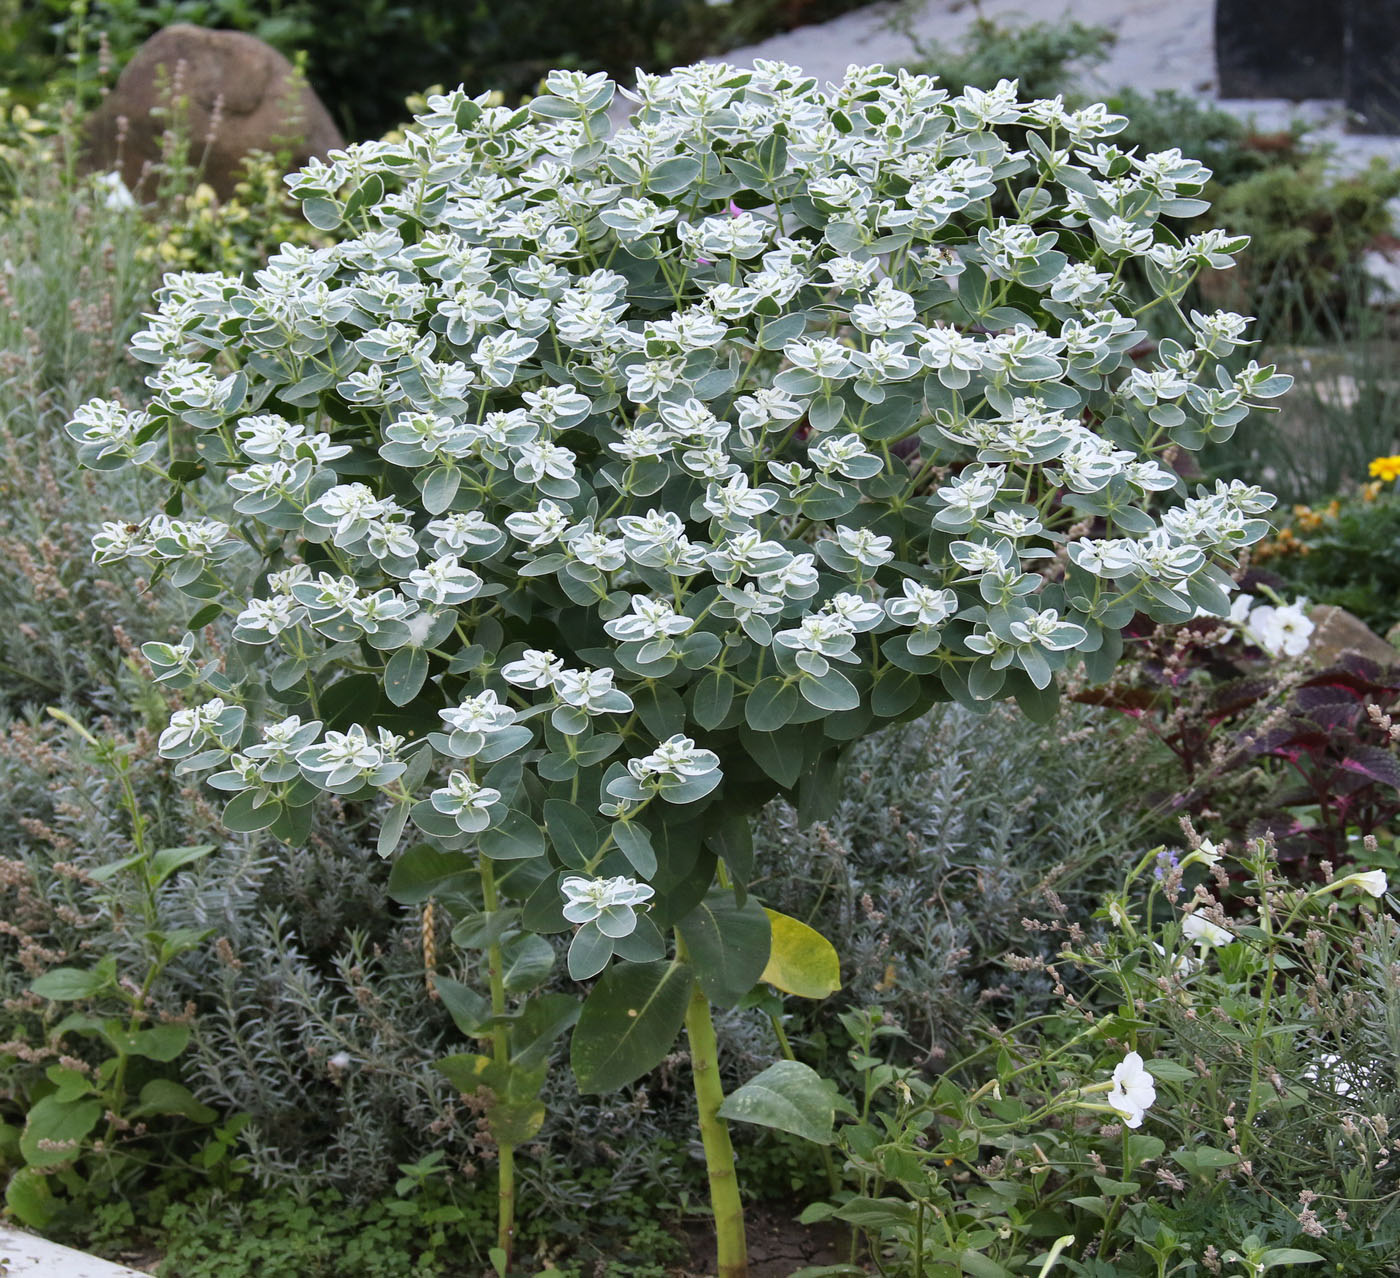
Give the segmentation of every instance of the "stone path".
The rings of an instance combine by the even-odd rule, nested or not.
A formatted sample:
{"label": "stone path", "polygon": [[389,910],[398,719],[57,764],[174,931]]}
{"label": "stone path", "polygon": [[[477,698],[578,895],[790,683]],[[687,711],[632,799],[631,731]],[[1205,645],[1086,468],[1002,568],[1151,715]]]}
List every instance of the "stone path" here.
{"label": "stone path", "polygon": [[[909,6],[887,2],[850,12],[826,23],[800,28],[725,54],[724,61],[749,66],[755,58],[775,58],[795,64],[824,81],[838,80],[851,63],[899,64],[914,57],[910,40],[891,23],[900,12],[912,12],[911,27],[920,40],[957,46],[979,16],[1006,26],[1065,19],[1106,27],[1117,35],[1106,62],[1084,77],[1085,90],[1108,92],[1128,84],[1142,91],[1173,89],[1218,101],[1213,38],[1213,0],[926,0]],[[1340,102],[1235,101],[1219,101],[1226,110],[1254,119],[1264,132],[1284,129],[1295,116],[1305,120],[1336,149],[1334,161],[1339,170],[1352,172],[1364,167],[1374,155],[1400,164],[1400,137],[1348,135]]]}

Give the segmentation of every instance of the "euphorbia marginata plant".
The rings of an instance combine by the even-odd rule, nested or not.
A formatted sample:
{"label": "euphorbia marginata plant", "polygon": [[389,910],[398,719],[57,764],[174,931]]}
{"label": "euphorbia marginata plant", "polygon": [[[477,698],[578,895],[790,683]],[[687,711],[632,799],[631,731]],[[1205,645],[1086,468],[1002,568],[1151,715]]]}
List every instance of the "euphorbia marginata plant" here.
{"label": "euphorbia marginata plant", "polygon": [[[457,944],[484,955],[489,996],[446,978],[437,987],[462,1030],[490,1046],[440,1063],[463,1090],[486,1089],[502,1162],[498,1268],[510,1263],[514,1148],[538,1130],[552,1042],[572,1026],[571,1068],[585,1093],[621,1087],[655,1067],[687,1025],[724,1278],[746,1271],[742,1217],[718,1079],[710,1006],[734,1006],[761,980],[818,996],[836,988],[835,951],[812,930],[765,911],[746,888],[756,872],[746,817],[777,793],[811,819],[832,803],[848,743],[947,698],[975,707],[1013,696],[1033,716],[1054,714],[1059,673],[1076,663],[1105,678],[1135,612],[1166,621],[1229,612],[1230,564],[1264,530],[1268,496],[1237,482],[1189,493],[1168,454],[1228,436],[1254,403],[1287,387],[1271,369],[1225,370],[1247,323],[1233,313],[1180,314],[1186,334],[1133,364],[1148,305],[1174,309],[1200,270],[1225,267],[1244,241],[1215,231],[1181,240],[1162,219],[1197,216],[1208,171],[1177,153],[1126,155],[1108,141],[1125,123],[1104,108],[1018,101],[1014,83],[949,97],[931,78],[862,67],[827,89],[791,66],[760,62],[753,70],[706,64],[638,80],[630,122],[609,127],[616,86],[602,77],[559,71],[529,105],[511,109],[457,92],[436,96],[400,140],[356,144],[288,179],[310,221],[343,238],[326,249],[286,248],[251,278],[169,275],[133,353],[152,364],[149,404],[90,403],[70,428],[90,466],[138,466],[170,481],[164,510],[99,532],[98,558],[138,560],[197,602],[185,640],[144,648],[157,677],[184,698],[159,743],[166,757],[228,795],[225,824],[297,841],[323,793],[381,809],[380,845],[401,901],[437,900],[455,916]],[[570,935],[566,969],[582,995],[541,991],[556,956],[549,934]],[[1123,286],[1127,267],[1153,290],[1146,307]],[[729,1110],[767,1122],[761,1104]]]}

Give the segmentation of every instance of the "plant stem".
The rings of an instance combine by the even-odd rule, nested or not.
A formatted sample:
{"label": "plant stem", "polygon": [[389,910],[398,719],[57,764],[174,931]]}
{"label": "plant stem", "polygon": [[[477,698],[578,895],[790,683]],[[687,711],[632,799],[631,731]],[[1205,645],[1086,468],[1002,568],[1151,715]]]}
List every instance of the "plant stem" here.
{"label": "plant stem", "polygon": [[[509,1269],[513,1251],[515,1215],[515,1185],[514,1146],[498,1141],[498,1224],[497,1245],[505,1256],[505,1269]],[[488,950],[488,968],[493,1016],[492,1038],[494,1059],[498,1065],[508,1069],[510,1060],[508,1029],[503,1019],[506,1008],[502,952],[499,943],[493,943]],[[490,858],[480,854],[479,864],[485,910],[490,913],[500,908]]]}
{"label": "plant stem", "polygon": [[745,1228],[732,1146],[726,1124],[717,1114],[724,1098],[719,1078],[716,1037],[708,999],[697,982],[693,989],[685,1021],[690,1048],[693,1079],[699,1115],[699,1122],[707,1167],[717,1244],[718,1278],[746,1278],[748,1270]]}

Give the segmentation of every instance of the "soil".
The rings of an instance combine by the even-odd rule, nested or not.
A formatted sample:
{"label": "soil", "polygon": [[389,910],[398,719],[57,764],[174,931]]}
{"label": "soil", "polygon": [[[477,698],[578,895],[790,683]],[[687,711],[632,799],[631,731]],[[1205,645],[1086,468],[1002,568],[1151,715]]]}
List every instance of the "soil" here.
{"label": "soil", "polygon": [[[771,1204],[746,1208],[745,1215],[749,1260],[749,1278],[787,1278],[805,1267],[839,1264],[846,1260],[845,1244],[848,1234],[843,1227],[830,1224],[804,1225],[797,1223],[789,1212]],[[713,1233],[698,1224],[684,1226],[682,1231],[691,1251],[685,1267],[672,1271],[671,1278],[711,1278],[715,1274]]]}

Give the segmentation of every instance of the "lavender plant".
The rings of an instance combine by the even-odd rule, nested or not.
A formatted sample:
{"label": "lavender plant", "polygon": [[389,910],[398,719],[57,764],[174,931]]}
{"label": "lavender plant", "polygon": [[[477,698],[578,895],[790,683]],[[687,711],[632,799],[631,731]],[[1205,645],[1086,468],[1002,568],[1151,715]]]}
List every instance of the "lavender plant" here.
{"label": "lavender plant", "polygon": [[[1126,121],[1102,108],[1019,101],[1014,82],[951,97],[929,78],[860,67],[825,91],[794,67],[766,62],[749,71],[707,64],[638,79],[633,120],[610,132],[606,78],[558,71],[530,106],[512,110],[457,92],[435,96],[400,141],[357,144],[289,179],[312,224],[346,237],[328,248],[287,247],[248,283],[219,275],[171,274],[132,353],[151,364],[149,405],[91,402],[70,426],[88,465],[147,469],[170,481],[165,509],[98,532],[98,561],[133,560],[195,601],[185,640],[143,649],[161,681],[188,697],[159,741],[165,757],[228,795],[225,824],[299,840],[321,795],[383,805],[380,842],[402,899],[437,896],[457,917],[456,943],[484,953],[490,999],[459,983],[438,984],[461,1029],[492,1046],[441,1063],[463,1090],[486,1089],[501,1161],[500,1270],[510,1262],[514,1149],[539,1126],[550,1044],[574,1023],[570,1062],[583,1091],[612,1090],[650,1070],[687,1025],[724,1276],[745,1272],[744,1230],[715,1061],[710,1005],[733,1006],[759,979],[813,997],[837,987],[836,951],[809,928],[765,911],[746,891],[754,870],[746,814],[778,792],[811,818],[832,801],[847,744],[943,699],[980,707],[1013,696],[1030,715],[1053,715],[1059,674],[1075,663],[1099,680],[1113,669],[1129,619],[1228,614],[1233,556],[1265,533],[1269,496],[1235,481],[1189,495],[1169,456],[1223,437],[1289,380],[1253,363],[1231,375],[1221,362],[1247,340],[1241,315],[1181,315],[1193,342],[1162,341],[1142,365],[1129,355],[1147,336],[1119,281],[1139,261],[1162,304],[1173,309],[1201,269],[1225,267],[1244,242],[1216,230],[1181,240],[1162,219],[1200,214],[1207,170],[1173,150],[1140,158],[1106,142]],[[545,934],[570,932],[569,976],[594,983],[585,1001],[538,991],[554,962]],[[211,649],[196,636],[222,619],[233,642]]]}

